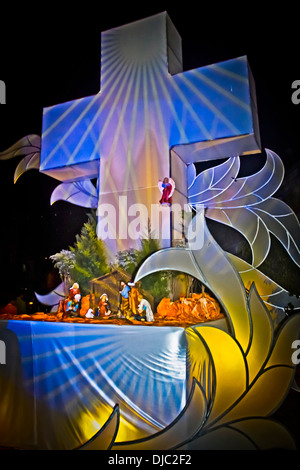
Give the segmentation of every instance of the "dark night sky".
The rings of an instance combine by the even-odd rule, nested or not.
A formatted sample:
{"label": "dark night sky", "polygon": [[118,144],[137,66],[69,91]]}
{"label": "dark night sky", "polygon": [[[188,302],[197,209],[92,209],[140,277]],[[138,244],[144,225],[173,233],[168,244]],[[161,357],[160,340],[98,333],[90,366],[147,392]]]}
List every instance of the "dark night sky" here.
{"label": "dark night sky", "polygon": [[[37,8],[37,2],[20,7],[15,7],[1,11],[1,24],[6,26],[0,33],[1,54],[0,59],[0,79],[6,83],[6,105],[0,107],[0,151],[4,150],[25,135],[41,133],[43,107],[97,93],[100,88],[100,50],[101,32],[166,10],[182,38],[183,52],[183,67],[187,70],[247,54],[256,85],[262,148],[269,148],[280,155],[286,168],[286,178],[292,178],[296,171],[300,153],[299,127],[300,119],[300,105],[294,105],[291,100],[293,80],[300,79],[299,55],[297,49],[298,13],[294,7],[287,4],[278,11],[261,9],[240,2],[237,8],[230,2],[224,2],[221,8],[210,1],[208,8],[197,2],[160,2],[145,6],[103,6],[104,2],[87,2],[68,5],[67,11],[62,1],[56,6],[52,3]],[[56,281],[48,275],[53,265],[46,257],[72,245],[86,217],[87,210],[61,201],[50,207],[50,195],[58,182],[34,170],[26,172],[14,186],[13,173],[20,159],[14,159],[8,162],[0,162],[0,211],[1,216],[0,251],[1,287],[24,284],[44,294]],[[262,156],[252,157],[250,169],[254,171],[261,165]],[[295,195],[289,192],[291,206],[299,215],[299,209]]]}

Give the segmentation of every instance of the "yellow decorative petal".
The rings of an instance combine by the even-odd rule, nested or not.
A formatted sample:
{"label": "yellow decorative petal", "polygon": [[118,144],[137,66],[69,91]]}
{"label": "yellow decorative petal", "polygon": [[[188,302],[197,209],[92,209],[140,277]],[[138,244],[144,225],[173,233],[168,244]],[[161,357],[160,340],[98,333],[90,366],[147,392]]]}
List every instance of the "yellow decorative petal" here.
{"label": "yellow decorative petal", "polygon": [[285,427],[280,423],[270,420],[261,418],[263,419],[250,419],[235,423],[230,426],[235,429],[236,429],[245,434],[254,442],[259,450],[277,449],[296,450],[296,445],[292,437]]}
{"label": "yellow decorative petal", "polygon": [[213,404],[209,417],[205,426],[215,421],[244,393],[247,384],[246,363],[241,349],[239,345],[230,335],[223,331],[213,327],[205,326],[195,328],[195,329],[208,349],[212,357],[213,363],[215,382]]}
{"label": "yellow decorative petal", "polygon": [[295,367],[292,361],[292,355],[294,351],[292,348],[293,341],[299,338],[300,330],[300,314],[296,314],[286,320],[278,334],[278,338],[275,345],[267,365],[269,367],[280,364]]}
{"label": "yellow decorative petal", "polygon": [[109,449],[113,443],[117,433],[119,424],[119,408],[120,407],[116,406],[113,411],[111,415],[107,421],[101,429],[85,444],[78,450],[109,450]]}
{"label": "yellow decorative petal", "polygon": [[40,164],[40,155],[39,151],[34,153],[30,154],[25,157],[21,160],[16,168],[14,175],[14,183],[16,183],[20,176],[25,172],[28,170],[33,169],[37,169],[38,171]]}
{"label": "yellow decorative petal", "polygon": [[250,349],[247,355],[247,360],[249,371],[249,382],[251,383],[261,369],[268,357],[273,339],[273,330],[272,321],[267,309],[264,305],[257,292],[255,285],[253,284],[250,290],[249,299],[249,305],[251,313],[252,326],[251,343]]}
{"label": "yellow decorative petal", "polygon": [[265,371],[254,383],[241,399],[237,403],[234,407],[230,410],[218,421],[218,425],[229,423],[236,420],[240,420],[249,417],[265,417],[271,415],[277,409],[284,399],[290,387],[291,381],[293,377],[293,369],[286,367],[275,367]]}
{"label": "yellow decorative petal", "polygon": [[[244,352],[248,350],[250,342],[251,327],[246,292],[241,277],[224,251],[220,247],[211,234],[206,224],[204,224],[204,240],[202,249],[193,249],[192,253],[202,277],[206,280],[206,284],[216,295],[223,307],[230,325],[233,335],[239,343]],[[195,230],[198,214],[193,218],[191,223],[193,230]]]}
{"label": "yellow decorative petal", "polygon": [[188,390],[192,385],[194,379],[196,379],[201,385],[206,395],[207,399],[211,396],[213,375],[212,374],[212,368],[210,356],[204,343],[200,340],[199,336],[196,331],[192,328],[187,328],[185,331],[186,337],[188,344],[188,349],[189,377]]}
{"label": "yellow decorative petal", "polygon": [[198,383],[194,381],[194,386],[189,399],[184,409],[176,419],[176,420],[163,430],[150,437],[136,441],[115,443],[111,450],[164,450],[174,448],[187,441],[193,438],[196,433],[200,430],[206,417],[207,407],[206,399],[203,392]]}

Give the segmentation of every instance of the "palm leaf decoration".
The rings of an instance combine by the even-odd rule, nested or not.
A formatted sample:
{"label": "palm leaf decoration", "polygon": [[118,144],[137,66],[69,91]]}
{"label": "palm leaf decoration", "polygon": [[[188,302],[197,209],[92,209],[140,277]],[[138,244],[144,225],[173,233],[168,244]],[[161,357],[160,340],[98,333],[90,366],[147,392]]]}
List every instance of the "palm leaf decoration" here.
{"label": "palm leaf decoration", "polygon": [[300,267],[300,251],[299,247],[300,233],[299,221],[291,208],[281,200],[271,197],[280,188],[284,175],[284,168],[280,157],[275,153],[267,149],[266,153],[267,157],[265,165],[259,172],[249,176],[238,178],[239,165],[239,157],[232,157],[222,164],[203,172],[196,176],[195,168],[189,169],[190,184],[188,192],[190,204],[195,207],[202,204],[206,209],[206,217],[227,225],[239,231],[248,240],[252,253],[252,265],[256,267],[260,266],[268,255],[271,244],[270,233],[278,239],[294,262]]}
{"label": "palm leaf decoration", "polygon": [[40,160],[41,142],[40,136],[36,135],[29,135],[24,137],[18,141],[13,145],[6,150],[0,153],[0,160],[8,160],[13,158],[22,156],[24,157],[20,162],[16,168],[14,178],[14,182],[26,171],[32,169],[39,169],[40,164]]}
{"label": "palm leaf decoration", "polygon": [[74,204],[83,207],[94,209],[96,209],[98,204],[98,196],[96,187],[93,184],[91,180],[83,180],[79,181],[67,183],[63,183],[56,187],[51,196],[51,205],[59,200],[63,200]]}

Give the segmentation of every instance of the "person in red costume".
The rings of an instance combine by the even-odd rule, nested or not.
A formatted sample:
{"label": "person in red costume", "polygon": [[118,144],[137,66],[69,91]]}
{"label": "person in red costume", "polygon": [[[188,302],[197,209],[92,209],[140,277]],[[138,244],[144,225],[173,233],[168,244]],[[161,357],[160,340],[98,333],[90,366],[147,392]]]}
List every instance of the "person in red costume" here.
{"label": "person in red costume", "polygon": [[79,287],[79,284],[78,283],[74,283],[70,289],[69,294],[69,299],[71,299],[71,300],[75,298],[75,295],[80,294],[81,294]]}
{"label": "person in red costume", "polygon": [[173,195],[175,185],[172,179],[170,178],[165,177],[162,182],[161,180],[160,180],[158,185],[161,192],[162,192],[162,196],[159,202],[163,205],[171,205],[172,203],[172,193]]}

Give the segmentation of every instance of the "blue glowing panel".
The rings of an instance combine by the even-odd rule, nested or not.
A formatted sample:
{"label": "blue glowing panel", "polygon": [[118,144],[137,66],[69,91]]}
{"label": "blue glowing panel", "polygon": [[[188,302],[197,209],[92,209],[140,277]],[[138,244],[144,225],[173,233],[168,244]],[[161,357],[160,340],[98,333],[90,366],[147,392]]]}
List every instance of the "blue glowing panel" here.
{"label": "blue glowing panel", "polygon": [[256,117],[251,108],[249,74],[247,58],[241,57],[214,65],[203,67],[176,75],[171,83],[172,91],[172,98],[178,117],[178,121],[183,125],[186,134],[185,138],[181,136],[176,139],[175,134],[171,136],[171,144],[175,145],[216,139],[254,133],[254,121]]}
{"label": "blue glowing panel", "polygon": [[[97,115],[97,111],[99,108],[99,98],[98,95],[81,99],[44,109],[42,132],[42,145],[40,165],[40,171],[51,174],[51,170],[56,170],[57,174],[64,174],[59,178],[65,181],[74,179],[81,179],[87,176],[92,177],[98,176],[98,166],[97,162],[99,159],[99,123]],[[72,173],[70,169],[78,167],[78,172]],[[80,172],[81,167],[85,168],[86,171]],[[70,173],[66,170],[69,169]]]}
{"label": "blue glowing panel", "polygon": [[[6,327],[17,336],[22,364],[23,386],[23,395],[33,395],[40,414],[36,430],[38,445],[45,440],[46,447],[54,448],[57,440],[61,448],[68,447],[73,448],[81,444],[78,439],[86,423],[92,421],[105,422],[107,409],[110,413],[115,405],[119,404],[123,417],[122,432],[129,437],[138,434],[145,435],[163,429],[174,420],[186,404],[187,394],[187,347],[184,328],[161,327],[153,328],[141,326],[98,325],[10,321]],[[13,415],[15,405],[14,401],[7,401],[6,408]],[[21,426],[22,416],[15,416],[15,422]],[[34,427],[36,419],[33,412],[32,423],[26,424]],[[53,416],[46,425],[44,415]]]}

